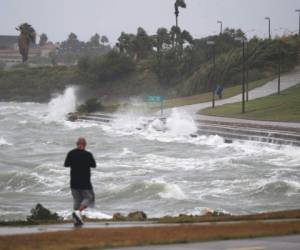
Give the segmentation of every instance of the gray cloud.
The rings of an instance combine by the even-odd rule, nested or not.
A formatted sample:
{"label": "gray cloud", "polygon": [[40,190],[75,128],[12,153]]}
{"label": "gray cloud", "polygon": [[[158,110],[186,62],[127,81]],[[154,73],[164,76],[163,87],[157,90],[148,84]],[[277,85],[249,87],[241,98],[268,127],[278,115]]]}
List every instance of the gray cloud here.
{"label": "gray cloud", "polygon": [[[20,23],[25,22],[32,24],[38,33],[45,32],[52,41],[60,41],[65,39],[70,32],[76,33],[81,40],[88,40],[92,34],[96,32],[101,35],[106,34],[114,43],[121,31],[135,32],[138,26],[144,27],[148,33],[154,33],[158,27],[171,27],[174,23],[173,5],[175,0],[0,0],[0,34],[10,35],[17,34],[14,28]],[[300,8],[300,4],[299,0],[186,0],[188,8],[180,11],[180,16],[179,23],[182,28],[188,30],[196,37],[200,37],[218,32],[219,28],[216,20],[222,20],[225,27],[242,28],[245,32],[250,30],[249,35],[253,35],[266,36],[267,30],[267,25],[264,17],[269,15],[272,19],[272,34],[281,34],[285,32],[298,30],[298,17],[295,9]]]}

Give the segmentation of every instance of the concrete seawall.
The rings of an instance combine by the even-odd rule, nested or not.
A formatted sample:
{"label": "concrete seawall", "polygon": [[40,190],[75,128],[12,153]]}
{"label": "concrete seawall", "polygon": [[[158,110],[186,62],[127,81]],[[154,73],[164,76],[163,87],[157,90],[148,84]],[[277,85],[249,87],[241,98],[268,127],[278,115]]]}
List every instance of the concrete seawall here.
{"label": "concrete seawall", "polygon": [[[198,135],[218,135],[224,138],[227,143],[229,143],[235,140],[246,141],[253,141],[283,145],[300,146],[300,123],[299,128],[296,126],[289,126],[289,123],[278,123],[255,121],[248,121],[236,119],[215,119],[211,118],[207,119],[209,117],[198,116],[196,119],[198,126]],[[104,123],[109,123],[118,117],[116,116],[107,114],[95,113],[79,116],[77,117],[77,121],[91,122]],[[167,118],[163,117],[159,119],[165,120]],[[151,118],[148,119],[151,121]]]}
{"label": "concrete seawall", "polygon": [[262,142],[283,145],[300,146],[300,130],[295,128],[274,126],[267,125],[249,124],[229,122],[208,121],[202,120],[198,120],[199,134],[218,135],[222,137],[228,142],[235,140],[241,140]]}

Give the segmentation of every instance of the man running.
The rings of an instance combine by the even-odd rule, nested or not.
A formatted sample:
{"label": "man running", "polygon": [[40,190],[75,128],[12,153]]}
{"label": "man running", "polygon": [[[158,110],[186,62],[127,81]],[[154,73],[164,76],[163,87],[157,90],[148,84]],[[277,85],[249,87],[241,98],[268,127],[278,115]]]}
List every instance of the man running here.
{"label": "man running", "polygon": [[73,220],[75,226],[82,226],[83,222],[81,216],[81,212],[88,207],[92,207],[94,205],[95,197],[92,184],[91,183],[91,172],[90,168],[95,168],[96,164],[95,160],[92,154],[85,150],[87,144],[85,138],[82,137],[77,140],[77,147],[69,152],[65,160],[64,167],[70,167],[70,178],[71,176],[70,184],[74,205],[74,210],[72,214]]}

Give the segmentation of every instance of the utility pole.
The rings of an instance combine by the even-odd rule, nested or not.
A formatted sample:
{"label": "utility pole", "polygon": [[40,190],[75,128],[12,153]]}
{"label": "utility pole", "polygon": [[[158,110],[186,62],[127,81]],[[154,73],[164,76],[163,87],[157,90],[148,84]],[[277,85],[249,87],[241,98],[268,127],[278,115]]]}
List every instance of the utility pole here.
{"label": "utility pole", "polygon": [[300,9],[296,9],[295,11],[299,13],[299,29],[298,34],[300,37]]}
{"label": "utility pole", "polygon": [[245,113],[245,39],[243,39],[243,72],[242,87],[242,113]]}
{"label": "utility pole", "polygon": [[265,20],[269,21],[268,22],[268,26],[269,40],[271,40],[271,18],[269,17],[265,17]]}
{"label": "utility pole", "polygon": [[245,74],[246,76],[245,71],[245,45],[247,42],[247,38],[243,37],[238,37],[234,39],[241,42],[242,42],[243,49],[242,56],[243,63],[242,63],[243,65],[242,66],[243,70],[242,75],[242,113],[245,113],[245,77],[246,79]]}
{"label": "utility pole", "polygon": [[246,66],[246,100],[248,103],[249,99],[249,44],[247,41],[246,46],[246,63],[247,61]]}
{"label": "utility pole", "polygon": [[223,32],[223,22],[221,21],[217,21],[218,24],[220,24],[220,36]]}
{"label": "utility pole", "polygon": [[280,95],[281,89],[281,72],[282,56],[281,46],[281,42],[279,39],[278,48],[278,54],[279,58],[278,63],[278,84],[277,88],[278,90],[278,95]]}
{"label": "utility pole", "polygon": [[212,46],[213,52],[213,74],[211,82],[212,92],[212,108],[215,108],[215,82],[214,84],[215,78],[216,63],[215,60],[215,42],[213,41],[207,41],[207,45]]}

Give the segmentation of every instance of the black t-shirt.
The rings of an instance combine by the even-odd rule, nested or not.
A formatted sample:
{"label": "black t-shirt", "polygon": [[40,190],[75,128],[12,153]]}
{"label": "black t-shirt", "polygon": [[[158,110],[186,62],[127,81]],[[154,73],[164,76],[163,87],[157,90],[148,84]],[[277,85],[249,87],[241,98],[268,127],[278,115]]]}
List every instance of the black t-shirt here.
{"label": "black t-shirt", "polygon": [[92,189],[91,178],[91,173],[90,168],[94,168],[96,167],[96,163],[93,156],[90,152],[84,150],[76,149],[72,149],[67,155],[64,165],[66,167],[71,167],[70,171],[71,179],[70,184],[71,188],[78,189],[85,189],[89,190]]}

